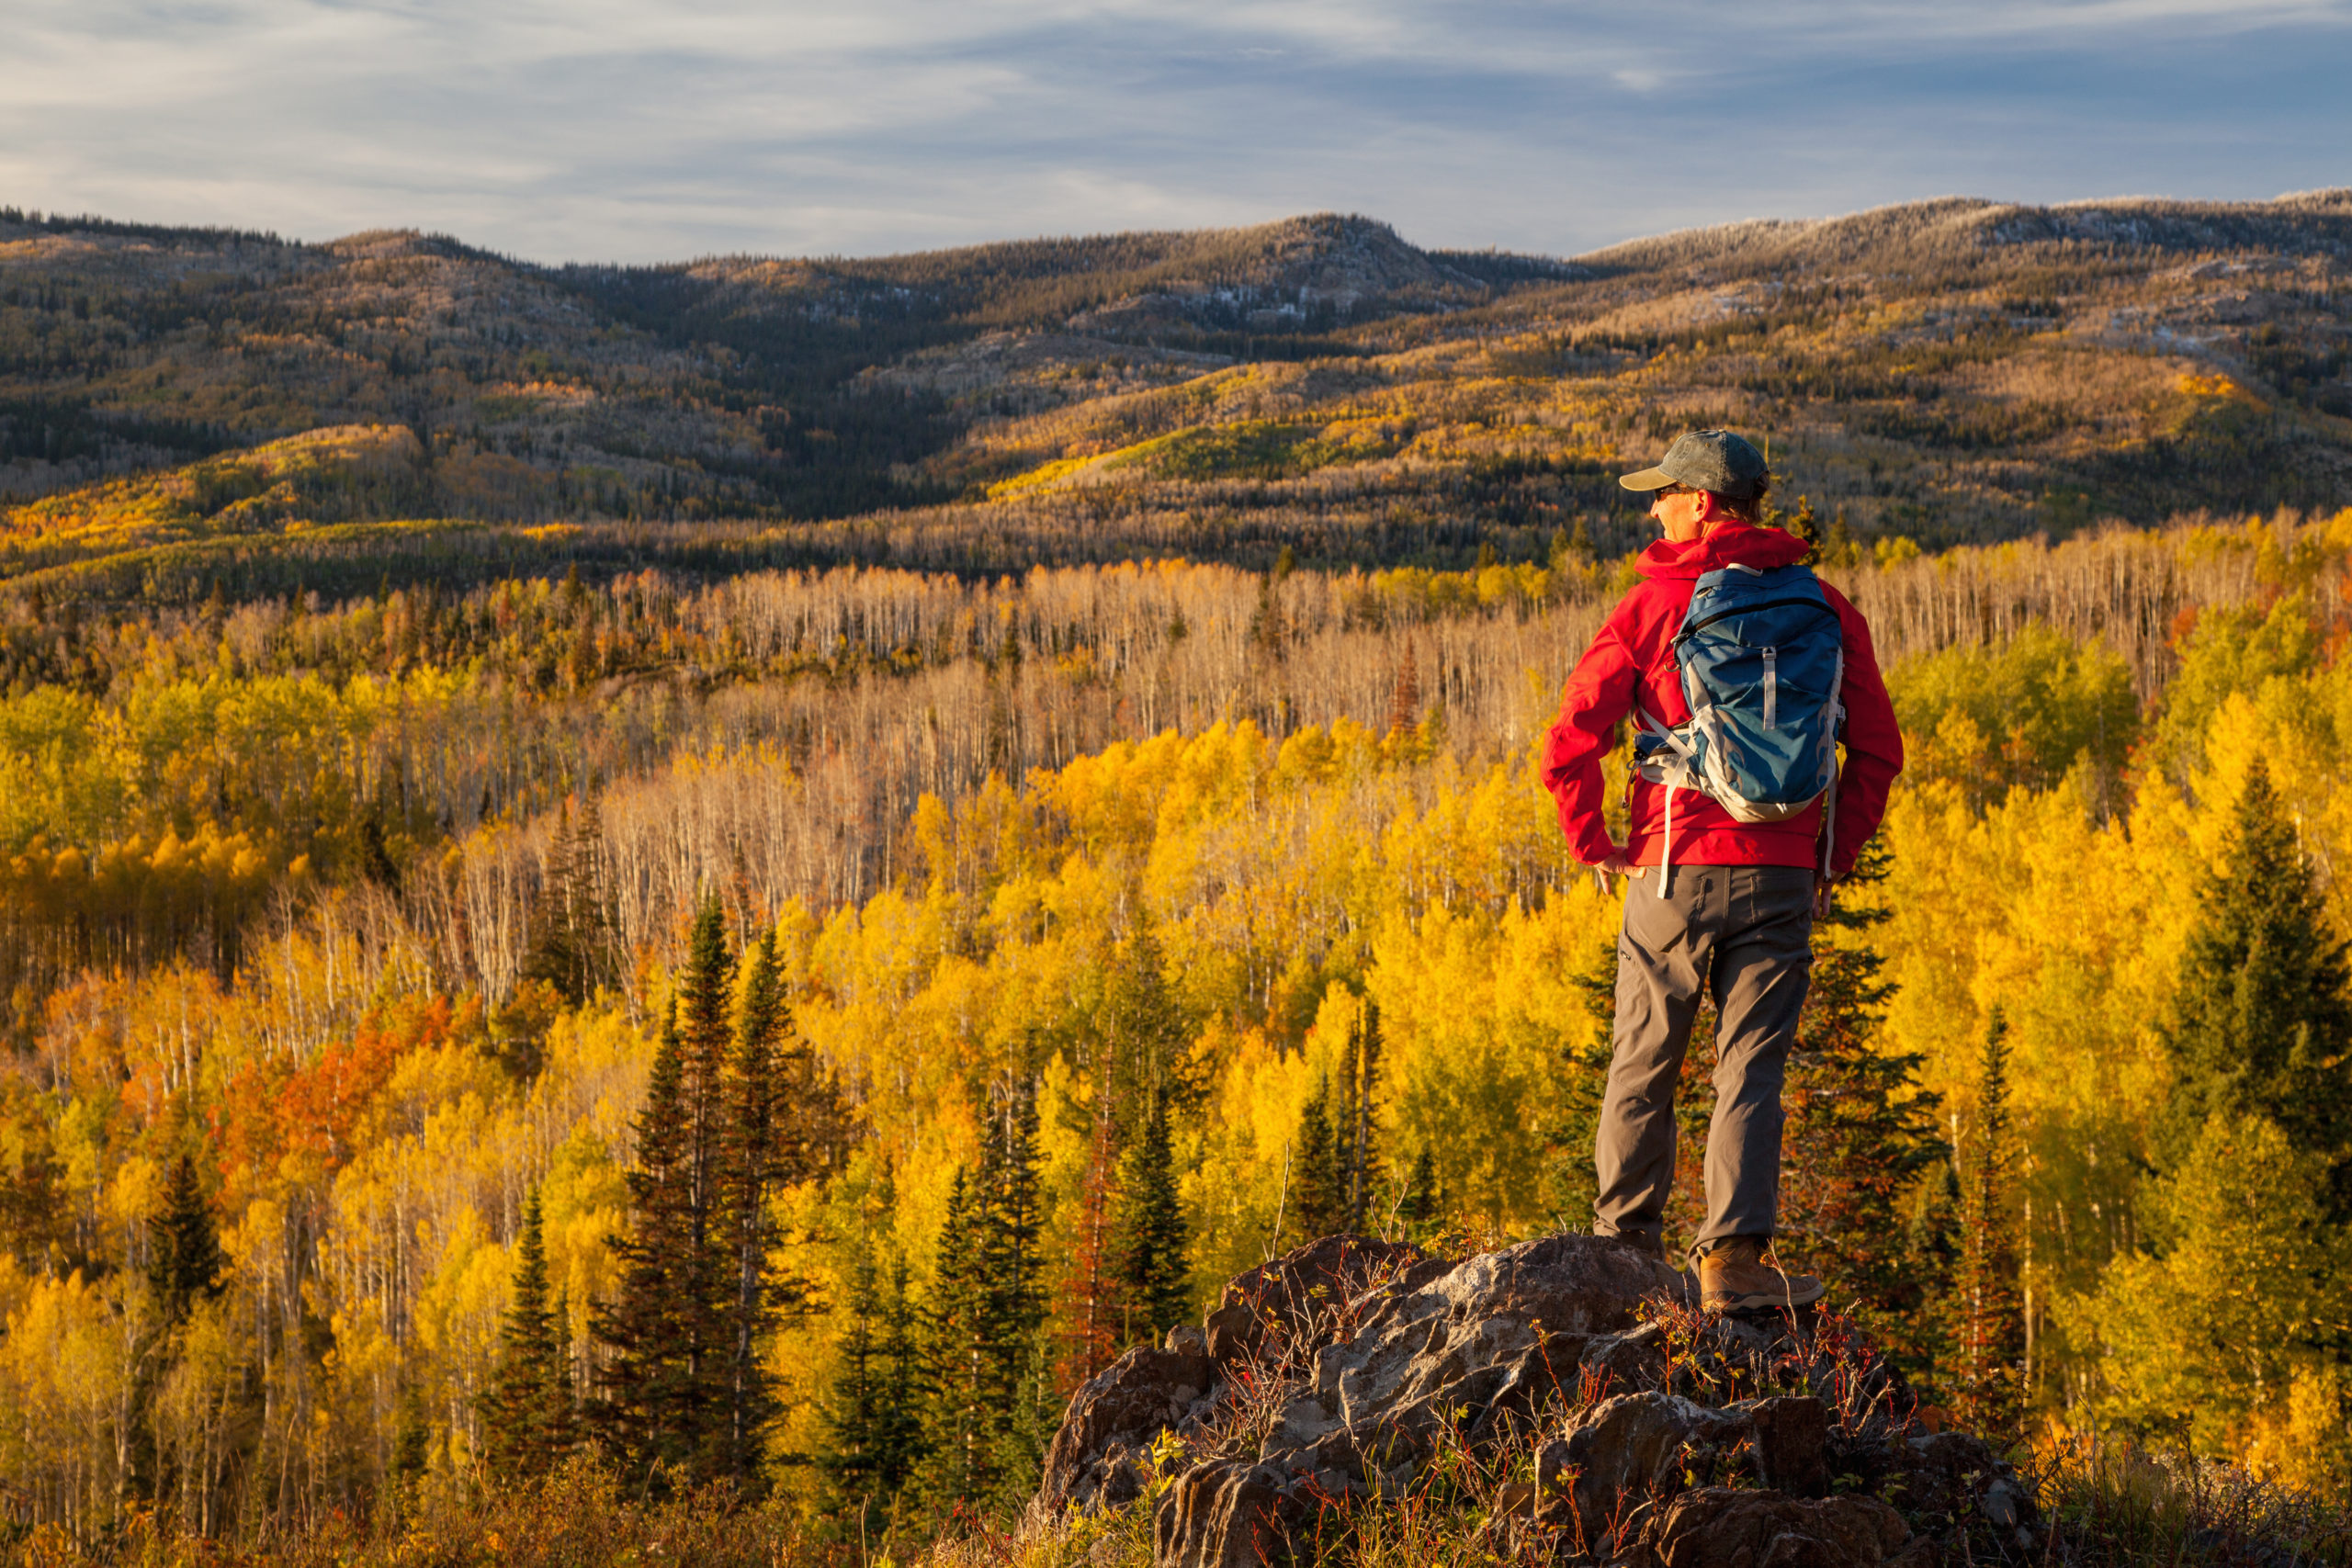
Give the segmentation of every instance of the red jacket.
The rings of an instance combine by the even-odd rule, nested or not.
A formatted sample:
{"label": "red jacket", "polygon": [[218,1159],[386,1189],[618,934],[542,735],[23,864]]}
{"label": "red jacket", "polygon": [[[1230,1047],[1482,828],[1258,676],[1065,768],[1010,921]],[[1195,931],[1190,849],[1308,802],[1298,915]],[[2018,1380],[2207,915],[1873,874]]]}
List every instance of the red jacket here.
{"label": "red jacket", "polygon": [[[1613,847],[1602,813],[1601,758],[1612,749],[1615,728],[1636,704],[1670,727],[1690,719],[1672,649],[1700,575],[1735,563],[1768,570],[1799,561],[1808,549],[1804,540],[1780,530],[1726,523],[1699,540],[1680,545],[1659,539],[1638,557],[1635,567],[1646,580],[1616,606],[1566,683],[1560,718],[1550,732],[1544,781],[1555,795],[1564,833],[1583,862],[1599,863]],[[1888,792],[1903,765],[1903,743],[1862,615],[1826,581],[1822,592],[1840,621],[1844,642],[1845,757],[1838,776],[1832,875],[1844,877],[1883,817]],[[1704,794],[1676,790],[1673,805],[1672,863],[1681,864],[1818,865],[1821,806],[1780,823],[1741,824]],[[1630,780],[1629,861],[1653,866],[1660,862],[1666,790],[1636,775]]]}

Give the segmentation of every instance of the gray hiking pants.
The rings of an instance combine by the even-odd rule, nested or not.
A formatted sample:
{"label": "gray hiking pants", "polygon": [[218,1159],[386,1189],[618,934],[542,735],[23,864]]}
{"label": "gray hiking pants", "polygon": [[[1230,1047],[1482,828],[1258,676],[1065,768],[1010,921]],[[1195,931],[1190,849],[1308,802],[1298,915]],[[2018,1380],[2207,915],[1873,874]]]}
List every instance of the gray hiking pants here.
{"label": "gray hiking pants", "polygon": [[1704,1161],[1707,1219],[1690,1245],[1694,1254],[1726,1237],[1771,1237],[1777,1220],[1784,1067],[1810,980],[1813,872],[1804,867],[1675,865],[1663,899],[1656,866],[1629,885],[1618,951],[1613,1048],[1597,1139],[1596,1233],[1621,1235],[1657,1250],[1676,1168],[1675,1091],[1701,1000],[1712,997],[1718,1013],[1716,1096]]}

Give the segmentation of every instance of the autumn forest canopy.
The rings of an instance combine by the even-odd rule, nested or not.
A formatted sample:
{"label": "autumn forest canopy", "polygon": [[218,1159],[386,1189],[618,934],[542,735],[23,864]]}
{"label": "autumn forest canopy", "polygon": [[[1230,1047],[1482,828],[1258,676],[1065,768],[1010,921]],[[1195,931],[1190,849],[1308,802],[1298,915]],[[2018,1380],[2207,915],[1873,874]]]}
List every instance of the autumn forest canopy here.
{"label": "autumn forest canopy", "polygon": [[[2352,195],[2247,204],[1933,205],[1685,233],[1569,260],[1419,250],[1367,219],[1009,244],[906,257],[543,268],[408,232],[323,243],[0,212],[0,1533],[60,1551],[379,1529],[559,1473],[611,1508],[724,1495],[814,1555],[1002,1525],[1026,1504],[1069,1393],[1122,1351],[1199,1319],[1227,1279],[1308,1239],[1351,1231],[1457,1252],[1587,1223],[1619,901],[1567,853],[1537,762],[1564,676],[1620,593],[1646,530],[1613,482],[1685,427],[1727,423],[1771,444],[1772,513],[1870,618],[1911,762],[1820,954],[1790,1083],[1782,1244],[1937,1406],[2029,1450],[2086,1433],[2222,1463],[2317,1498],[2352,1495],[2352,909],[2332,874],[2352,835]],[[1686,1071],[1679,1235],[1695,1224],[1709,1095],[1702,1048]]]}

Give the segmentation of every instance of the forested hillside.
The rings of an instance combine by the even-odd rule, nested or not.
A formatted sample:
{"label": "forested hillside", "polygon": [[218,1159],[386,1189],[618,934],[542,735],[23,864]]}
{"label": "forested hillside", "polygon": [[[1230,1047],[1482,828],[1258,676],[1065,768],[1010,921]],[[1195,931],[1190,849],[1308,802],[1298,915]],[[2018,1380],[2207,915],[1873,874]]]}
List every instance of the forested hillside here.
{"label": "forested hillside", "polygon": [[[0,1461],[15,1517],[93,1540],[134,1508],[227,1535],[524,1472],[582,1444],[640,1477],[741,1477],[817,1531],[1017,1505],[1070,1387],[1116,1349],[1197,1310],[1202,1290],[1299,1239],[1341,1225],[1463,1242],[1537,1232],[1582,1213],[1616,898],[1568,861],[1531,761],[1561,675],[1615,590],[1620,568],[1566,546],[1546,566],[1342,573],[1165,563],[971,581],[883,570],[506,579],[483,588],[87,612],[24,588],[6,616],[8,1067],[0,1088],[6,1190]],[[2207,994],[2248,940],[2317,955],[2265,1006],[2322,1008],[2339,907],[2342,592],[2352,515],[1825,562],[1877,626],[1915,756],[1871,882],[1834,932],[1792,1105],[1789,1253],[1823,1269],[1932,1393],[1974,1410],[1987,1386],[1955,1356],[1968,1258],[2009,1237],[2009,1391],[2031,1422],[2165,1436],[2321,1487],[2342,1483],[2332,1214],[2341,1079],[2332,1044],[2242,1065]],[[741,1340],[750,1359],[684,1404],[641,1402],[695,1357]],[[1998,1003],[2007,1055],[1988,1084],[1982,1039]],[[660,1172],[708,1168],[690,1202]]]}
{"label": "forested hillside", "polygon": [[2344,293],[2352,201],[2340,190],[2242,205],[2132,202],[2044,209],[1946,200],[1827,220],[1694,231],[1569,261],[1419,251],[1371,220],[1316,217],[1249,230],[1034,242],[877,260],[720,258],[657,268],[537,267],[413,233],[372,233],[322,244],[0,212],[0,518],[13,558],[32,566],[311,526],[444,517],[513,526],[749,520],[775,526],[772,548],[939,570],[1176,550],[1266,565],[1285,543],[1307,564],[1464,566],[1481,549],[1537,559],[1563,529],[1611,554],[1637,541],[1608,479],[1686,425],[1721,422],[1771,436],[1783,490],[1867,542],[1904,535],[1931,547],[2195,513],[2352,502],[2352,402]]}

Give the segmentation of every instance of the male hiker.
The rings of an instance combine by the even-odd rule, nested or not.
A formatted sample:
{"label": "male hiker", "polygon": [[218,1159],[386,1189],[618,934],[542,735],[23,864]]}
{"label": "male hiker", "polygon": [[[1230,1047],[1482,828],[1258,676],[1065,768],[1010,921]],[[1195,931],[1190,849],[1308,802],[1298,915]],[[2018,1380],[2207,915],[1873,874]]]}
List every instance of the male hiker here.
{"label": "male hiker", "polygon": [[[1861,615],[1801,564],[1807,543],[1758,522],[1770,477],[1762,456],[1737,434],[1710,430],[1680,434],[1657,466],[1622,478],[1623,488],[1648,492],[1663,536],[1635,560],[1644,580],[1615,607],[1567,681],[1544,772],[1569,842],[1586,863],[1630,876],[1618,953],[1613,1050],[1597,1140],[1596,1230],[1663,1255],[1663,1216],[1676,1168],[1675,1089],[1700,1002],[1712,998],[1718,1012],[1716,1099],[1703,1165],[1707,1215],[1692,1243],[1706,1309],[1744,1313],[1817,1301],[1824,1286],[1762,1261],[1777,1224],[1784,1066],[1809,983],[1811,924],[1878,825],[1903,758],[1901,739]],[[1601,760],[1627,718],[1636,727],[1627,843],[1615,844],[1603,818]]]}

